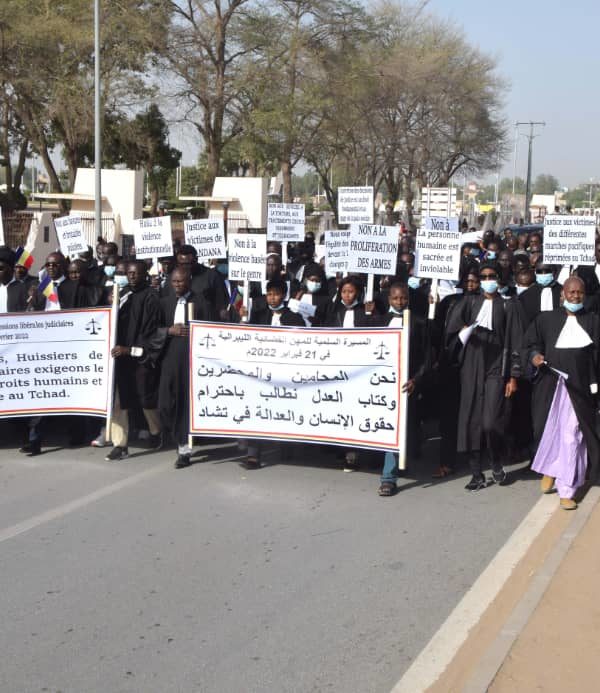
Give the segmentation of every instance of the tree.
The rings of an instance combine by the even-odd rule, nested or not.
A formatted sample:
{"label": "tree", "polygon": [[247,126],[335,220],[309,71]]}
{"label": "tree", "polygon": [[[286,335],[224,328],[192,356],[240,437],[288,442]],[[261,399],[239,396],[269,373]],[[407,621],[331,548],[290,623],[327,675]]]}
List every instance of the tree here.
{"label": "tree", "polygon": [[553,195],[560,188],[560,184],[557,178],[549,174],[539,174],[534,181],[532,190],[534,194]]}
{"label": "tree", "polygon": [[129,168],[143,167],[146,172],[150,194],[151,214],[156,214],[160,195],[166,192],[166,188],[169,177],[179,164],[181,153],[168,145],[168,128],[164,118],[156,104],[151,104],[145,112],[137,115],[130,121],[125,124],[121,145],[123,159]]}

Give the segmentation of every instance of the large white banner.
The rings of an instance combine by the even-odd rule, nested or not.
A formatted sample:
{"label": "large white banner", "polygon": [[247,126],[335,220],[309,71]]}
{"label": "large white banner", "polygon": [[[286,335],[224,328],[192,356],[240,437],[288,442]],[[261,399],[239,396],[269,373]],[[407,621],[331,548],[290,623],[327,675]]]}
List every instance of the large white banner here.
{"label": "large white banner", "polygon": [[402,466],[405,437],[406,395],[400,392],[408,371],[407,334],[401,329],[316,329],[259,327],[192,322],[190,334],[190,433],[200,435],[295,440],[395,451],[399,453]]}
{"label": "large white banner", "polygon": [[203,260],[212,259],[225,258],[227,254],[225,242],[224,223],[223,219],[212,218],[214,219],[184,220],[184,235],[185,243],[194,247],[198,254],[198,258],[201,263]]}
{"label": "large white banner", "polygon": [[283,203],[268,203],[267,230],[267,240],[281,242],[300,242],[304,241],[305,235],[305,204]]}
{"label": "large white banner", "polygon": [[173,255],[173,250],[171,224],[171,216],[163,216],[161,217],[152,217],[133,220],[132,224],[136,259],[153,259],[161,257],[168,257]]}
{"label": "large white banner", "polygon": [[398,229],[393,226],[387,226],[364,224],[350,226],[347,271],[371,274],[395,274],[398,250]]}
{"label": "large white banner", "polygon": [[52,415],[68,413],[105,416],[108,408],[112,365],[110,354],[111,333],[110,308],[99,308],[45,313],[13,313],[0,315],[0,418],[29,415]]}
{"label": "large white banner", "polygon": [[350,235],[350,230],[327,230],[325,233],[325,268],[328,275],[333,276],[340,272],[345,274],[348,269],[348,255]]}
{"label": "large white banner", "polygon": [[547,215],[544,219],[543,260],[545,264],[570,265],[595,265],[595,232],[596,222],[594,216],[556,215]]}
{"label": "large white banner", "polygon": [[266,235],[260,234],[228,234],[228,276],[230,280],[249,281],[263,281],[266,276]]}
{"label": "large white banner", "polygon": [[342,187],[338,188],[338,224],[373,223],[374,210],[373,199],[373,186],[366,186],[364,187]]}
{"label": "large white banner", "polygon": [[81,215],[68,215],[70,216],[59,217],[54,219],[54,224],[61,251],[64,255],[72,258],[76,255],[87,252],[88,246],[83,230]]}
{"label": "large white banner", "polygon": [[416,241],[415,266],[415,276],[422,278],[458,280],[460,264],[461,247],[465,240],[461,238],[457,217],[425,217],[423,227],[417,232]]}

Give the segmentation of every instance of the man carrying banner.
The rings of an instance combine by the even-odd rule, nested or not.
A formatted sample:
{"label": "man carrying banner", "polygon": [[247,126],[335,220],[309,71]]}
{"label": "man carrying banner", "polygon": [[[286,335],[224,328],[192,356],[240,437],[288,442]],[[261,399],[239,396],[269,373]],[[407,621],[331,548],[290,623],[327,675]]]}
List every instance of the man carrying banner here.
{"label": "man carrying banner", "polygon": [[161,327],[158,332],[158,340],[162,347],[161,371],[159,389],[159,409],[161,424],[164,432],[169,432],[177,444],[178,456],[175,465],[176,470],[191,465],[192,448],[188,445],[189,421],[189,341],[188,306],[193,304],[195,320],[207,320],[210,310],[203,299],[195,295],[190,289],[191,278],[188,272],[182,268],[177,268],[169,275],[173,293],[160,299],[161,315]]}
{"label": "man carrying banner", "polygon": [[26,311],[27,293],[25,285],[17,281],[14,276],[15,253],[8,246],[0,246],[0,313],[15,312]]}
{"label": "man carrying banner", "polygon": [[568,511],[577,507],[574,497],[578,488],[584,484],[588,464],[597,465],[600,448],[595,420],[597,407],[598,377],[598,360],[600,340],[600,317],[584,310],[585,288],[583,280],[577,277],[571,277],[564,283],[562,308],[540,314],[526,332],[525,342],[530,361],[538,370],[534,383],[532,408],[535,440],[538,446],[532,469],[542,474],[541,489],[543,493],[550,493],[555,485],[559,495],[561,507]]}
{"label": "man carrying banner", "polygon": [[161,428],[157,409],[159,372],[154,363],[156,353],[150,346],[160,323],[160,306],[157,294],[147,285],[147,268],[143,261],[139,260],[129,264],[127,268],[128,284],[121,295],[117,331],[117,344],[112,351],[112,355],[115,360],[115,390],[113,407],[111,437],[114,447],[105,458],[110,461],[128,458],[128,437],[129,433],[128,410],[137,405],[141,407],[148,423],[151,436],[150,443],[155,450],[161,448]]}

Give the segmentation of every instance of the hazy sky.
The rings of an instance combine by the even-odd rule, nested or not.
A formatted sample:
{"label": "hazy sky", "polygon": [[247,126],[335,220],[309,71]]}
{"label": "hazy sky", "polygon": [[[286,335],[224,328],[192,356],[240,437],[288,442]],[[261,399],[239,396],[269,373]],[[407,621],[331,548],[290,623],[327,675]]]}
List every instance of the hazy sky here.
{"label": "hazy sky", "polygon": [[[430,0],[428,7],[431,12],[451,19],[463,26],[466,36],[482,49],[497,57],[501,74],[511,82],[506,97],[506,112],[509,123],[519,121],[546,121],[546,127],[539,129],[541,136],[534,140],[533,161],[533,174],[550,173],[556,176],[562,185],[571,186],[592,178],[600,182],[600,62],[598,40],[600,29],[600,0],[501,0],[497,2],[482,0]],[[525,178],[527,163],[527,138],[520,137],[517,175]],[[511,154],[501,174],[512,177],[513,158]]]}

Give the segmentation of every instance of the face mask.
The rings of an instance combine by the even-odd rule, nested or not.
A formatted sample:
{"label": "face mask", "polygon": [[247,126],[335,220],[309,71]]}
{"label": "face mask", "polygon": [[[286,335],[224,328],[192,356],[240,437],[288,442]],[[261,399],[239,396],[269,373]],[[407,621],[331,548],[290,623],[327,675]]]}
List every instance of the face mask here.
{"label": "face mask", "polygon": [[496,252],[494,251],[488,251],[487,254],[487,259],[494,260],[492,259],[496,259]]}
{"label": "face mask", "polygon": [[498,288],[498,282],[495,280],[482,280],[480,284],[483,291],[487,293],[491,294],[496,292]]}
{"label": "face mask", "polygon": [[127,276],[123,275],[114,275],[114,282],[118,287],[122,288],[128,285],[128,280]]}
{"label": "face mask", "polygon": [[549,273],[545,273],[543,274],[536,274],[536,282],[543,287],[547,287],[553,282],[554,278],[553,274]]}
{"label": "face mask", "polygon": [[516,285],[516,291],[517,295],[520,295],[530,287]]}
{"label": "face mask", "polygon": [[319,291],[321,287],[321,284],[322,283],[308,280],[306,282],[306,287],[309,293],[314,293],[318,291]]}
{"label": "face mask", "polygon": [[113,277],[117,268],[113,265],[105,265],[103,269],[106,276],[111,277]]}
{"label": "face mask", "polygon": [[346,309],[350,309],[358,305],[358,301],[356,300],[354,300],[350,305],[346,305],[346,304],[342,302],[342,304]]}
{"label": "face mask", "polygon": [[479,250],[476,248],[472,248],[470,251],[471,256],[478,257],[479,255]]}
{"label": "face mask", "polygon": [[504,286],[500,288],[499,287],[498,291],[501,295],[505,295],[508,293],[509,289],[509,287],[508,286]]}
{"label": "face mask", "polygon": [[401,315],[403,314],[403,310],[399,310],[393,307],[394,306],[389,306],[389,312],[390,312],[396,315]]}
{"label": "face mask", "polygon": [[420,286],[420,279],[416,277],[412,276],[411,275],[408,279],[408,286],[412,289],[418,289]]}
{"label": "face mask", "polygon": [[568,301],[565,299],[563,302],[563,307],[570,312],[575,313],[582,309],[583,307],[583,303],[572,303]]}
{"label": "face mask", "polygon": [[244,294],[244,285],[239,285],[236,287],[239,294],[243,296]]}
{"label": "face mask", "polygon": [[223,275],[223,276],[227,276],[228,274],[228,264],[226,263],[221,263],[223,264],[218,264],[216,267],[217,271]]}
{"label": "face mask", "polygon": [[284,304],[282,303],[277,306],[273,306],[275,307],[269,305],[270,310],[275,311],[279,311],[283,309],[284,308]]}

